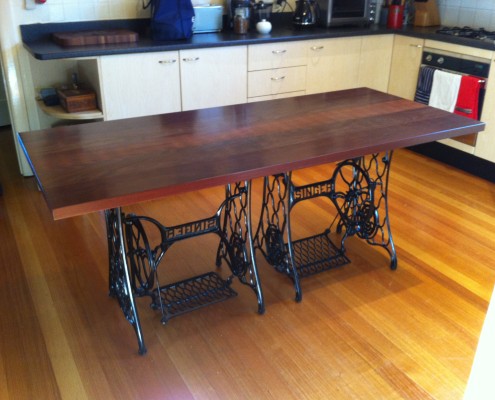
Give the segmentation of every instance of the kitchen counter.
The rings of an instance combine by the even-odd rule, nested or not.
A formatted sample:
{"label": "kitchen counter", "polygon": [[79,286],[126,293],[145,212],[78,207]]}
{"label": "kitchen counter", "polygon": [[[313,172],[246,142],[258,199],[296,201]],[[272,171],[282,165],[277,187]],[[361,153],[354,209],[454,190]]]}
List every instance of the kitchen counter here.
{"label": "kitchen counter", "polygon": [[[495,44],[491,43],[437,34],[438,27],[408,27],[398,30],[387,29],[383,26],[373,25],[369,27],[341,27],[328,29],[316,27],[305,29],[298,29],[291,25],[290,18],[278,18],[274,15],[272,32],[267,35],[258,34],[253,28],[247,35],[239,35],[228,29],[218,33],[207,33],[195,34],[190,40],[160,41],[153,41],[149,34],[149,19],[91,21],[66,23],[33,24],[20,26],[24,46],[33,57],[40,60],[52,60],[57,59],[151,52],[243,45],[289,41],[358,36],[399,33],[404,35],[436,40],[490,50],[495,50]],[[139,33],[139,39],[136,43],[67,47],[63,47],[52,41],[51,34],[57,32],[67,32],[100,29],[128,29]]]}

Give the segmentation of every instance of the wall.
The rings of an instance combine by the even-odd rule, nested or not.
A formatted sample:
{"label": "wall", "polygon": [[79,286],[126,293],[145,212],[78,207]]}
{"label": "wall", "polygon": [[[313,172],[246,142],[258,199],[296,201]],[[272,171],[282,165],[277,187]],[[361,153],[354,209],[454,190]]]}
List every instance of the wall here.
{"label": "wall", "polygon": [[472,0],[468,1],[464,0],[437,0],[438,2],[441,19],[442,24],[448,26],[469,26],[478,28],[483,27],[488,30],[495,30],[495,0]]}
{"label": "wall", "polygon": [[[470,26],[476,28],[482,27],[486,29],[495,31],[495,0],[437,0],[441,20],[441,24],[445,26]],[[378,7],[380,7],[384,0],[377,0]]]}

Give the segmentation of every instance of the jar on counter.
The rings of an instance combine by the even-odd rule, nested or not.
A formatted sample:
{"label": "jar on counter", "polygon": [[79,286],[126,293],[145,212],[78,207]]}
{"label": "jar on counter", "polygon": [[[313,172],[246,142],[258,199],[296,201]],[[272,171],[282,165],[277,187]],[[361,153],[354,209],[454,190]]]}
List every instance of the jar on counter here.
{"label": "jar on counter", "polygon": [[250,17],[250,9],[247,7],[238,7],[235,9],[234,22],[234,32],[238,34],[245,34],[247,33],[249,29]]}

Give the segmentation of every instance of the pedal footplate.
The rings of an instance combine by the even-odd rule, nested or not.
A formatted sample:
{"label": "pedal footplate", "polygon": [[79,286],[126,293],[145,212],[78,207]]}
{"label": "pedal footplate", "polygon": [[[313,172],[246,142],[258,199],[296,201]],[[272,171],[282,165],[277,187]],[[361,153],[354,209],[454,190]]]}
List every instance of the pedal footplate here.
{"label": "pedal footplate", "polygon": [[231,282],[224,280],[214,271],[171,284],[160,288],[159,292],[156,290],[153,295],[152,308],[162,310],[162,323],[166,323],[171,318],[206,306],[212,304],[220,302],[238,295],[230,286]]}
{"label": "pedal footplate", "polygon": [[317,235],[292,242],[294,254],[294,261],[299,277],[306,277],[321,272],[348,264],[350,261],[339,248],[335,246],[326,233]]}

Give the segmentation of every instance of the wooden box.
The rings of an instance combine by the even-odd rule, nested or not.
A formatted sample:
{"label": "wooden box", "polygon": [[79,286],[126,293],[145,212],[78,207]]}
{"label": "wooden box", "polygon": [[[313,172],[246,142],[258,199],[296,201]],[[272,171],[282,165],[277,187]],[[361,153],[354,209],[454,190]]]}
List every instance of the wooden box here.
{"label": "wooden box", "polygon": [[69,113],[93,110],[97,108],[96,103],[96,95],[94,91],[86,89],[61,89],[57,91],[59,98],[61,106]]}

